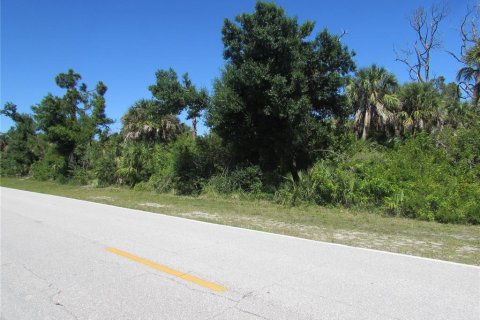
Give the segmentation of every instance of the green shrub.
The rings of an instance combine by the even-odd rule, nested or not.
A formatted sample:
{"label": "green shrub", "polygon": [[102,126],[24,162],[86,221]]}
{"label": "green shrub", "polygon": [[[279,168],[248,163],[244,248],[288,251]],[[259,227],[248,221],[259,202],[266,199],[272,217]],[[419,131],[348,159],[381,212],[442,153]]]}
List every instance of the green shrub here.
{"label": "green shrub", "polygon": [[236,192],[254,194],[261,194],[263,191],[263,184],[262,180],[263,176],[262,172],[259,166],[249,166],[245,167],[241,167],[234,170],[229,173],[225,173],[212,176],[209,180],[206,186],[208,190],[223,194],[227,194]]}
{"label": "green shrub", "polygon": [[167,193],[173,190],[174,189],[173,176],[170,174],[155,174],[150,177],[149,181],[153,186],[154,190],[161,193]]}
{"label": "green shrub", "polygon": [[155,189],[155,188],[154,184],[150,181],[144,182],[146,181],[142,181],[136,184],[135,185],[133,189],[136,191],[154,191]]}
{"label": "green shrub", "polygon": [[172,160],[171,168],[172,172],[174,189],[176,194],[198,194],[201,190],[202,184],[202,180],[198,170],[198,165],[197,160],[198,150],[194,139],[188,134],[184,134],[177,139],[173,144],[171,148],[171,162]]}
{"label": "green shrub", "polygon": [[104,141],[93,143],[88,153],[91,165],[90,171],[91,170],[98,186],[108,186],[117,183],[119,177],[117,174],[119,161],[121,153],[121,149],[122,141],[120,136],[115,135]]}
{"label": "green shrub", "polygon": [[471,144],[465,144],[459,140],[466,140],[473,135],[472,130],[460,130],[457,135],[447,135],[447,131],[436,136],[420,135],[407,141],[389,154],[389,164],[381,171],[395,187],[405,190],[405,196],[401,205],[401,213],[406,216],[426,220],[433,220],[444,223],[476,223],[475,212],[480,211],[480,204],[477,191],[480,184],[480,176],[474,172],[478,172],[478,162],[473,161],[480,153],[480,145],[471,139],[472,144],[478,147],[476,155],[471,150]]}
{"label": "green shrub", "polygon": [[98,159],[97,160],[93,169],[94,175],[98,180],[99,186],[106,186],[114,184],[117,182],[117,173],[118,171],[116,157],[112,156],[105,155]]}
{"label": "green shrub", "polygon": [[90,182],[91,178],[88,173],[87,171],[82,168],[78,168],[74,170],[73,171],[69,180],[70,183],[77,185],[86,185]]}
{"label": "green shrub", "polygon": [[201,177],[208,180],[211,176],[222,174],[229,165],[229,150],[223,145],[220,137],[214,133],[211,133],[205,136],[199,137],[195,140],[197,148],[196,157],[196,165],[198,173]]}
{"label": "green shrub", "polygon": [[229,194],[235,191],[236,191],[232,182],[229,175],[225,174],[219,174],[211,177],[208,181],[204,188],[204,192],[208,193]]}
{"label": "green shrub", "polygon": [[453,134],[447,130],[437,135],[421,134],[409,139],[390,150],[373,145],[359,144],[350,148],[356,152],[317,161],[311,169],[300,174],[300,180],[296,183],[290,178],[277,190],[275,197],[276,201],[285,204],[294,205],[304,203],[313,203],[323,205],[357,206],[388,214],[444,223],[480,223],[480,143],[478,127],[458,130]]}
{"label": "green shrub", "polygon": [[147,181],[154,172],[153,158],[152,156],[154,148],[153,145],[142,142],[134,142],[130,141],[123,144],[122,156],[119,160],[118,168],[116,172],[118,176],[120,183],[128,185],[132,187],[137,183],[143,181]]}
{"label": "green shrub", "polygon": [[303,204],[310,204],[321,203],[321,195],[318,191],[318,187],[317,182],[314,181],[313,176],[313,169],[308,171],[302,171],[298,173],[299,181],[295,182],[293,178],[290,173],[285,179],[285,182],[281,185],[275,194],[274,199],[277,202],[283,205],[289,205],[293,206]]}
{"label": "green shrub", "polygon": [[65,179],[67,171],[66,162],[63,156],[58,153],[55,149],[51,147],[46,152],[43,159],[36,162],[32,165],[32,174],[35,179],[44,181],[47,180],[61,180]]}
{"label": "green shrub", "polygon": [[249,193],[261,193],[263,185],[262,180],[262,172],[259,166],[249,166],[247,167],[239,168],[235,170],[230,173],[230,179],[233,189]]}

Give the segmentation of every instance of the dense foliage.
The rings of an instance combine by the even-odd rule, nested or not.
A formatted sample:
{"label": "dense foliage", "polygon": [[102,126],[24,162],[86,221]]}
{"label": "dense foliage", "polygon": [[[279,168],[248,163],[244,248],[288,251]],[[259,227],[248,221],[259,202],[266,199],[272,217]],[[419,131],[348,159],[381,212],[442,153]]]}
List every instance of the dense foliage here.
{"label": "dense foliage", "polygon": [[479,181],[480,173],[479,141],[480,127],[478,123],[474,128],[458,130],[454,135],[450,128],[437,135],[430,135],[423,133],[391,148],[386,148],[382,146],[355,142],[346,153],[320,160],[310,169],[302,173],[300,183],[285,183],[276,194],[277,200],[284,204],[313,203],[323,205],[338,205],[367,208],[374,210],[378,208],[389,214],[442,222],[471,223],[476,224],[480,223],[480,185]]}
{"label": "dense foliage", "polygon": [[[123,185],[139,190],[192,195],[231,195],[261,198],[287,205],[307,204],[361,208],[392,215],[448,223],[480,224],[480,110],[478,106],[478,41],[466,51],[463,67],[457,72],[458,83],[445,83],[445,78],[399,84],[394,74],[377,65],[356,69],[352,51],[342,44],[341,38],[324,30],[313,36],[314,22],[299,23],[274,4],[258,2],[253,13],[239,15],[234,21],[225,20],[222,30],[225,64],[221,77],[215,80],[212,96],[206,89],[197,89],[187,74],[179,78],[173,69],[156,71],[156,82],[149,87],[152,97],[136,101],[122,117],[122,130],[118,133],[109,132],[108,126],[112,121],[105,114],[107,87],[100,81],[92,91],[80,82],[81,76],[72,70],[58,75],[54,82],[65,91],[63,96],[48,95],[32,108],[33,115],[18,113],[16,104],[7,103],[0,113],[11,118],[15,126],[0,136],[1,174],[98,186]],[[205,135],[197,136],[197,123],[203,117],[211,130]],[[470,99],[461,99],[461,85],[468,82],[471,92]],[[180,121],[179,116],[184,110],[192,128]]]}
{"label": "dense foliage", "polygon": [[215,84],[214,100],[208,111],[208,122],[214,132],[218,133],[231,148],[234,161],[240,163],[247,162],[261,167],[265,171],[278,170],[291,173],[296,181],[298,170],[305,169],[313,163],[315,157],[311,152],[319,148],[324,148],[325,132],[331,123],[331,117],[341,117],[344,106],[339,90],[346,82],[346,75],[355,68],[351,55],[346,47],[342,46],[338,37],[329,34],[326,30],[320,33],[312,40],[307,40],[315,26],[311,21],[299,25],[296,19],[287,17],[283,10],[272,4],[258,2],[254,14],[242,14],[236,18],[236,23],[226,19],[222,30],[224,46],[224,56],[227,62],[221,78]]}

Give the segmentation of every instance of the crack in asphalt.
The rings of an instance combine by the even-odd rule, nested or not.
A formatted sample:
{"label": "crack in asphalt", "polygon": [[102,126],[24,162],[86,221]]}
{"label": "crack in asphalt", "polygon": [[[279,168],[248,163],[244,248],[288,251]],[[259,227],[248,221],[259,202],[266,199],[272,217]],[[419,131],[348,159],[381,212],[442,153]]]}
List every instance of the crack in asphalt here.
{"label": "crack in asphalt", "polygon": [[58,289],[57,288],[57,292],[50,296],[49,299],[54,305],[62,307],[63,310],[77,320],[79,319],[72,310],[71,310],[57,299],[54,298],[59,298],[62,293],[62,290]]}
{"label": "crack in asphalt", "polygon": [[238,300],[232,300],[236,302],[234,305],[226,308],[224,310],[217,314],[212,317],[208,318],[207,319],[207,320],[211,320],[217,318],[222,315],[226,313],[228,311],[233,309],[237,309],[239,311],[244,312],[236,307],[245,299],[252,295],[253,293],[253,291],[251,291],[246,293]]}
{"label": "crack in asphalt", "polygon": [[237,307],[234,308],[240,312],[252,315],[259,318],[267,320],[271,320],[268,318],[264,317],[260,315],[246,310],[240,309]]}
{"label": "crack in asphalt", "polygon": [[[50,286],[51,284],[48,280],[42,277],[33,271],[33,270],[26,266],[26,264],[22,263],[21,266],[23,269],[30,273],[37,278],[45,282]],[[13,262],[12,264],[14,264]]]}
{"label": "crack in asphalt", "polygon": [[41,280],[46,283],[46,288],[39,292],[43,292],[47,290],[52,289],[56,290],[56,292],[48,297],[48,300],[52,302],[54,305],[62,307],[66,313],[70,314],[74,319],[78,320],[78,317],[69,309],[59,301],[55,301],[54,298],[58,296],[62,293],[62,290],[55,286],[55,284],[49,281],[35,272],[24,263],[20,264],[22,268],[31,274],[35,277]]}
{"label": "crack in asphalt", "polygon": [[265,317],[250,311],[239,308],[239,304],[248,298],[254,297],[256,293],[260,293],[268,288],[276,285],[281,286],[280,283],[287,279],[301,274],[310,272],[310,270],[306,270],[299,272],[290,274],[276,281],[270,283],[259,288],[257,288],[244,294],[240,299],[235,301],[235,305],[228,307],[221,312],[217,314],[210,318],[207,318],[207,320],[211,320],[217,318],[225,313],[230,310],[235,309],[240,312],[248,314],[264,319],[269,320],[269,319]]}

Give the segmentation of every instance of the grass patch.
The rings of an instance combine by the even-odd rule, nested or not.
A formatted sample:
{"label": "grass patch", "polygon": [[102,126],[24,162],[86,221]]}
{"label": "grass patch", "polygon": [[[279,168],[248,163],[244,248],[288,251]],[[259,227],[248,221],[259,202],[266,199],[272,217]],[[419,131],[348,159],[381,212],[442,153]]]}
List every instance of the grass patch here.
{"label": "grass patch", "polygon": [[1,178],[0,186],[61,196],[182,217],[204,221],[324,241],[425,257],[476,265],[480,265],[480,226],[444,224],[392,217],[387,217],[367,212],[317,206],[291,207],[280,206],[267,201],[246,199],[240,197],[210,196],[190,197],[139,191],[121,187],[96,188],[88,186],[79,186],[59,184],[54,182],[42,182],[31,179]]}

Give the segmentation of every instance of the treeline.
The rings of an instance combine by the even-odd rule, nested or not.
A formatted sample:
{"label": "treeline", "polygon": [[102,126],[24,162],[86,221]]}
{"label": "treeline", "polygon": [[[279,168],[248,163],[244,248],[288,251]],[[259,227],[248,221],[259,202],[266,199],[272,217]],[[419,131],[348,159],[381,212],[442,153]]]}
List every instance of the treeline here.
{"label": "treeline", "polygon": [[[214,81],[213,93],[197,88],[186,73],[180,78],[173,69],[156,71],[156,82],[149,87],[152,98],[138,100],[123,116],[121,133],[111,133],[108,126],[113,122],[105,114],[107,86],[100,81],[92,91],[81,80],[81,76],[72,70],[58,75],[54,82],[65,91],[63,96],[48,95],[32,108],[33,114],[18,113],[14,103],[7,103],[1,112],[12,119],[16,125],[0,138],[2,175],[31,176],[36,179],[102,186],[125,185],[140,190],[196,195],[205,194],[238,194],[275,201],[286,205],[311,204],[357,207],[406,217],[455,223],[480,224],[480,113],[478,92],[480,84],[480,44],[474,27],[468,33],[462,24],[462,35],[467,35],[459,59],[464,65],[458,72],[458,83],[445,83],[443,76],[430,80],[427,76],[402,85],[385,69],[375,65],[357,70],[354,60],[355,53],[342,44],[341,37],[324,30],[313,36],[314,22],[299,23],[274,4],[258,2],[253,13],[238,15],[234,21],[225,20],[222,30],[225,64],[221,76]],[[197,136],[197,123],[202,118],[210,129],[207,134]],[[184,110],[191,127],[178,120]],[[470,97],[463,100],[462,93]]]}

